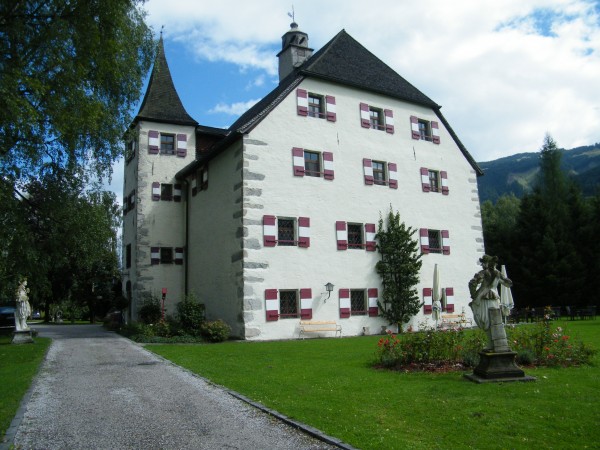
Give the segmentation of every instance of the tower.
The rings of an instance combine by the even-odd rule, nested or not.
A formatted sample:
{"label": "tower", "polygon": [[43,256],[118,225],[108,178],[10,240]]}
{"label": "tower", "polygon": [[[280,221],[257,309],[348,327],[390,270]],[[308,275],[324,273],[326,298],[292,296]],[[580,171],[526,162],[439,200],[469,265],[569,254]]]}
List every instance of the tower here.
{"label": "tower", "polygon": [[279,80],[281,81],[295,69],[304,63],[313,53],[313,49],[308,47],[308,34],[299,30],[297,23],[292,22],[289,29],[282,37],[282,49],[277,56],[279,59]]}
{"label": "tower", "polygon": [[175,178],[176,173],[195,159],[195,133],[197,122],[186,112],[176,91],[165,55],[163,39],[161,35],[152,72],[142,104],[126,135],[127,152],[124,181],[123,256],[123,291],[130,301],[129,320],[136,320],[139,309],[147,299],[154,297],[160,299],[163,289],[167,290],[166,310],[170,313],[185,292],[186,253],[185,248],[185,188]]}

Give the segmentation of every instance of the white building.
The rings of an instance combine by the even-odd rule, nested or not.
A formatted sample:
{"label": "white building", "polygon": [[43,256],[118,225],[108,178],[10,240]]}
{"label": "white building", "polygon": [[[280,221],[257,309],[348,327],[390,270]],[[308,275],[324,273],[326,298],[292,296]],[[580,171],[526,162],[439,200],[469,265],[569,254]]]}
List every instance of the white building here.
{"label": "white building", "polygon": [[[412,322],[414,327],[430,316],[434,264],[438,264],[450,311],[470,313],[468,281],[478,269],[477,262],[484,252],[476,177],[483,174],[442,115],[441,108],[342,30],[316,54],[308,46],[308,36],[294,25],[283,37],[278,86],[226,130],[200,126],[186,113],[175,90],[161,43],[146,96],[131,129],[131,153],[125,170],[124,289],[132,300],[131,315],[134,320],[144,295],[159,296],[166,287],[169,314],[183,294],[193,292],[206,306],[207,319],[223,319],[231,325],[234,335],[246,339],[285,339],[298,337],[301,319],[333,320],[342,325],[343,335],[376,334],[388,323],[377,315],[376,302],[382,286],[374,267],[379,258],[374,237],[379,216],[386,216],[391,206],[408,226],[418,229],[423,254],[420,286],[425,306]],[[326,282],[336,286],[329,296],[325,291]]]}

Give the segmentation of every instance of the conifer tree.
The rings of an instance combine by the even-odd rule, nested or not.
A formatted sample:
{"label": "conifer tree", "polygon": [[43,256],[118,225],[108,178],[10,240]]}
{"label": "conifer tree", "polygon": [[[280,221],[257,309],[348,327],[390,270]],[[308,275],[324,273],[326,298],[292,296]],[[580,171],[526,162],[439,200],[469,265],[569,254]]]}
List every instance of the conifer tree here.
{"label": "conifer tree", "polygon": [[378,300],[379,314],[393,324],[398,324],[398,331],[402,332],[402,325],[408,322],[410,318],[417,314],[422,306],[416,287],[419,280],[419,272],[422,265],[421,256],[419,252],[419,242],[412,237],[417,230],[407,226],[401,221],[399,212],[394,213],[391,208],[387,218],[387,227],[384,227],[384,219],[380,218],[376,237],[378,250],[381,255],[381,260],[376,263],[376,270],[381,278],[383,287],[382,301]]}

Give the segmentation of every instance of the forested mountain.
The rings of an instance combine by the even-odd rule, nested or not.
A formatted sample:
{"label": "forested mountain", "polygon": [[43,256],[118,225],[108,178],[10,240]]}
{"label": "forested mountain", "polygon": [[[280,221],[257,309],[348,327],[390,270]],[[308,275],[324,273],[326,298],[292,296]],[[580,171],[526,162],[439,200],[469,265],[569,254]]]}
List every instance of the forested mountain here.
{"label": "forested mountain", "polygon": [[[503,194],[513,193],[520,198],[524,192],[529,192],[539,170],[540,152],[529,152],[521,153],[491,161],[478,163],[484,172],[484,176],[478,178],[480,201],[490,200],[494,202]],[[600,186],[600,142],[593,145],[580,147],[569,150],[561,149],[562,155],[561,168],[581,186],[584,196],[594,196]]]}

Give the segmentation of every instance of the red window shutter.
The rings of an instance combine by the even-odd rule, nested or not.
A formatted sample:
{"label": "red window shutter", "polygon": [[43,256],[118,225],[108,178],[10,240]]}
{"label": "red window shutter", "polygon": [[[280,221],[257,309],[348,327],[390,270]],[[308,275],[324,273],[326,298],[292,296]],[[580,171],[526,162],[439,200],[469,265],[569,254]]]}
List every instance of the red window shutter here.
{"label": "red window shutter", "polygon": [[181,202],[182,196],[182,189],[181,184],[174,184],[173,199],[176,202]]}
{"label": "red window shutter", "polygon": [[392,110],[386,109],[384,110],[385,122],[385,129],[387,133],[393,134],[394,132],[394,125],[393,114]]}
{"label": "red window shutter", "polygon": [[364,128],[371,128],[370,116],[369,109],[369,105],[365,103],[360,103],[360,110],[361,126]]}
{"label": "red window shutter", "polygon": [[347,250],[348,246],[348,241],[347,226],[345,221],[336,221],[336,227],[337,249],[340,250]]}
{"label": "red window shutter", "polygon": [[366,185],[372,185],[374,184],[374,180],[372,166],[372,160],[367,158],[363,158],[363,159],[364,181]]}
{"label": "red window shutter", "polygon": [[349,318],[351,309],[350,294],[350,289],[340,289],[339,292],[340,315],[340,318]]}
{"label": "red window shutter", "polygon": [[445,171],[441,171],[440,174],[441,179],[442,191],[443,195],[447,195],[449,194],[449,190],[447,176],[447,172]]}
{"label": "red window shutter", "polygon": [[370,317],[377,317],[379,312],[377,304],[378,296],[378,289],[376,288],[372,288],[368,289],[368,313]]}
{"label": "red window shutter", "polygon": [[366,223],[368,224],[365,224],[365,236],[366,250],[369,251],[374,251],[376,250],[376,246],[375,237],[376,231],[375,224],[370,223]]}
{"label": "red window shutter", "polygon": [[308,93],[306,90],[302,89],[297,89],[297,114],[303,116],[307,116],[308,114]]}
{"label": "red window shutter", "polygon": [[426,314],[431,314],[432,312],[433,295],[433,291],[432,288],[423,288],[423,292],[424,312]]}
{"label": "red window shutter", "polygon": [[440,144],[440,142],[439,127],[438,122],[432,121],[431,124],[432,140],[434,144]]}
{"label": "red window shutter", "polygon": [[302,148],[292,147],[293,164],[294,176],[304,176],[305,172],[304,150]]}
{"label": "red window shutter", "polygon": [[158,154],[159,152],[160,141],[159,140],[159,132],[154,130],[150,130],[148,133],[148,153],[151,154]]}
{"label": "red window shutter", "polygon": [[418,119],[416,116],[410,116],[412,138],[420,141],[420,137],[421,137],[419,128],[418,123]]}
{"label": "red window shutter", "polygon": [[266,321],[277,321],[279,317],[279,306],[278,289],[265,289],[265,301],[266,317]]}
{"label": "red window shutter", "polygon": [[276,225],[276,220],[275,216],[269,215],[263,215],[263,243],[264,247],[275,247],[277,242],[276,238],[277,234]]}
{"label": "red window shutter", "polygon": [[327,95],[329,96],[326,96],[326,116],[328,121],[336,122],[336,104],[335,97],[331,96]]}
{"label": "red window shutter", "polygon": [[450,244],[449,231],[447,230],[441,230],[442,242],[442,246],[443,254],[445,255],[449,255],[450,253]]}
{"label": "red window shutter", "polygon": [[175,256],[174,261],[176,265],[183,265],[184,259],[184,254],[183,256],[184,249],[181,247],[176,247],[175,250]]}
{"label": "red window shutter", "polygon": [[158,247],[151,247],[151,265],[156,265],[160,264],[160,248]]}
{"label": "red window shutter", "polygon": [[160,200],[161,196],[161,187],[159,182],[153,182],[152,185],[152,200],[155,201],[156,201]]}
{"label": "red window shutter", "polygon": [[328,152],[323,152],[322,157],[323,155],[323,160],[324,178],[328,180],[333,180],[334,178],[333,154],[334,153]]}
{"label": "red window shutter", "polygon": [[446,312],[451,313],[453,313],[455,308],[454,307],[454,292],[453,287],[447,287],[449,288],[445,288],[446,305]]}
{"label": "red window shutter", "polygon": [[306,248],[310,247],[310,218],[306,217],[298,217],[298,246]]}
{"label": "red window shutter", "polygon": [[429,246],[428,229],[422,228],[420,230],[420,239],[421,251],[424,255],[429,253]]}
{"label": "red window shutter", "polygon": [[420,168],[421,178],[422,188],[423,192],[430,192],[431,188],[429,177],[429,173],[428,168],[422,167]]}
{"label": "red window shutter", "polygon": [[312,291],[309,287],[305,289],[300,289],[300,301],[301,315],[301,319],[308,320],[312,319]]}
{"label": "red window shutter", "polygon": [[187,135],[185,134],[177,134],[177,156],[180,157],[185,157],[187,154]]}
{"label": "red window shutter", "polygon": [[397,165],[398,164],[392,163],[388,163],[388,176],[389,184],[388,182],[389,187],[393,189],[397,189],[398,187]]}

